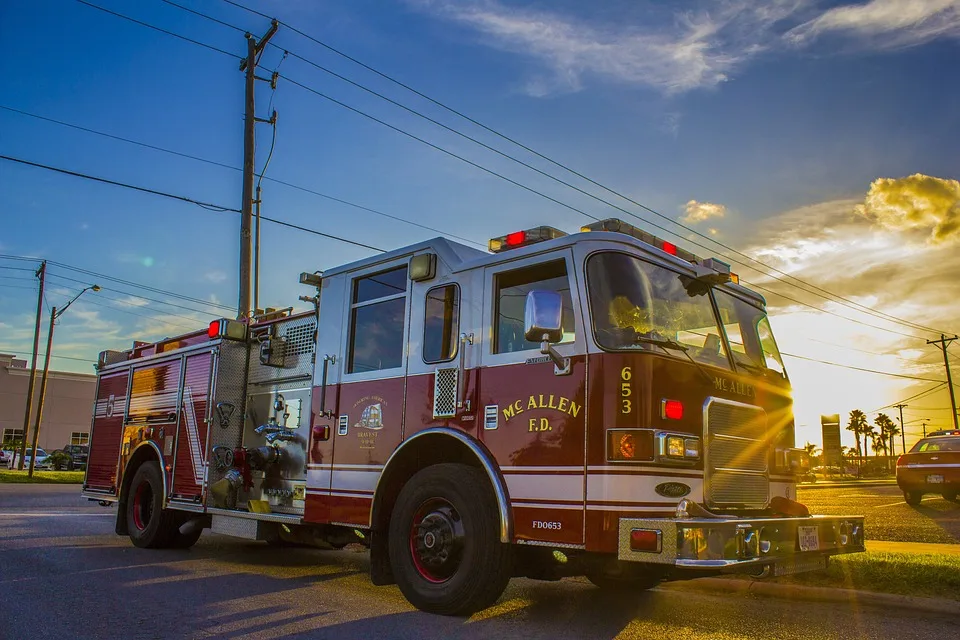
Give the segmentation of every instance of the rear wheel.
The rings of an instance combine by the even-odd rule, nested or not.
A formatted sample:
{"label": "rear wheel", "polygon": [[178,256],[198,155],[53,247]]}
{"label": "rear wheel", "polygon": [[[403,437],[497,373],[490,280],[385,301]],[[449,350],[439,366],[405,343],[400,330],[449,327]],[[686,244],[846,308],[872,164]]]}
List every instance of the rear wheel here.
{"label": "rear wheel", "polygon": [[913,506],[919,505],[921,501],[922,497],[922,493],[918,491],[910,491],[904,490],[904,498],[907,504]]}
{"label": "rear wheel", "polygon": [[155,462],[146,462],[138,468],[131,483],[127,501],[127,519],[129,536],[134,545],[143,548],[162,548],[171,546],[178,534],[176,513],[163,508],[163,484],[159,465]]}
{"label": "rear wheel", "polygon": [[510,577],[510,546],[499,542],[500,516],[487,476],[479,470],[462,464],[438,464],[419,471],[401,490],[390,519],[389,554],[394,576],[402,593],[419,610],[445,615],[468,615],[491,605],[500,597]]}

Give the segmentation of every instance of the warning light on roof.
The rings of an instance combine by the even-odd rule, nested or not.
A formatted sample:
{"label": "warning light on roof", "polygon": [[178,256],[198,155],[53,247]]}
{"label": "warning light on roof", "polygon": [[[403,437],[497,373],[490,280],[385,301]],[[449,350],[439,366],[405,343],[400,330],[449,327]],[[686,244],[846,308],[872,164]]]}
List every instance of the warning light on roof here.
{"label": "warning light on roof", "polygon": [[549,240],[566,236],[566,233],[558,229],[547,226],[542,226],[531,229],[518,231],[488,241],[488,250],[495,253],[510,249],[514,249]]}
{"label": "warning light on roof", "polygon": [[676,256],[677,254],[677,249],[676,245],[672,243],[667,241],[662,241],[662,249],[668,254]]}

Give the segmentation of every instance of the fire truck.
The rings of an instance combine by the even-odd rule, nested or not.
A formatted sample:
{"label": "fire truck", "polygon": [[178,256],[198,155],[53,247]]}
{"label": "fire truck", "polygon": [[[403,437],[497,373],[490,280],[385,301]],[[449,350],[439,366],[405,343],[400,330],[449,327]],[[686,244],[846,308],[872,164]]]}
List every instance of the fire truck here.
{"label": "fire truck", "polygon": [[83,496],[117,506],[116,531],[141,548],[190,547],[204,530],[273,543],[307,544],[329,549],[357,543],[369,548],[371,580],[378,585],[395,584],[415,607],[440,614],[465,615],[495,603],[512,576],[552,580],[581,574],[602,589],[644,590],[664,581],[739,571],[772,576],[824,568],[831,555],[864,551],[864,528],[861,516],[814,516],[796,500],[796,478],[806,470],[806,454],[795,446],[790,384],[760,295],[741,285],[727,263],[693,254],[622,221],[610,218],[570,234],[542,226],[490,240],[489,253],[439,237],[325,271],[301,274],[301,283],[316,289],[310,312],[275,311],[250,320],[218,319],[204,330],[101,355]]}

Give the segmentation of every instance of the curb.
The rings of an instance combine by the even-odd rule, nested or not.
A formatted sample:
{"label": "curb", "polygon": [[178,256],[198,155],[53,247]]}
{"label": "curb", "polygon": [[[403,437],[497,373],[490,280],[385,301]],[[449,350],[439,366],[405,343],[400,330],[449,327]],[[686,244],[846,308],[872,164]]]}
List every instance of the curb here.
{"label": "curb", "polygon": [[749,593],[769,597],[816,602],[848,603],[852,604],[904,609],[929,613],[960,614],[960,602],[941,598],[930,598],[827,587],[817,587],[725,578],[700,578],[691,580],[663,583],[657,589],[684,591],[697,591],[709,593]]}
{"label": "curb", "polygon": [[838,482],[831,483],[829,482],[803,483],[797,485],[798,490],[825,488],[846,488],[863,487],[886,486],[897,486],[896,480],[878,480],[876,481],[860,481]]}

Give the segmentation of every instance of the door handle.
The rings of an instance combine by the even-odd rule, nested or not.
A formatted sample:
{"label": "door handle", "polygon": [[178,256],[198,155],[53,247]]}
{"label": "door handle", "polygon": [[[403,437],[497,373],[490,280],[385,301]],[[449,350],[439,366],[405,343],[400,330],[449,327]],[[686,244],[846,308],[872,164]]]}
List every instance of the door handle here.
{"label": "door handle", "polygon": [[463,332],[460,336],[460,348],[458,370],[458,389],[456,406],[458,410],[462,409],[466,411],[470,410],[469,400],[465,399],[466,393],[465,366],[466,345],[473,345],[474,337],[473,333],[467,334]]}

